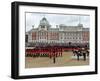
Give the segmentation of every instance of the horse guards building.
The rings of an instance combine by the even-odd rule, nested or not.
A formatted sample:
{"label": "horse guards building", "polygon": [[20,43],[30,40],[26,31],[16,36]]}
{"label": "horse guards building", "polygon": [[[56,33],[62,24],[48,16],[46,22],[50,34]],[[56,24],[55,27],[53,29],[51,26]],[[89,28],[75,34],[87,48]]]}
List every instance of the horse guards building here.
{"label": "horse guards building", "polygon": [[42,46],[47,45],[61,45],[65,46],[66,44],[66,46],[70,44],[71,45],[89,45],[89,28],[83,27],[83,24],[80,23],[76,26],[67,26],[63,24],[57,25],[55,26],[57,27],[51,27],[53,26],[49,24],[48,20],[44,17],[40,20],[40,22],[37,28],[36,29],[33,25],[32,28],[32,29],[26,32],[25,37],[26,37],[25,40],[26,38],[25,42],[26,46],[35,46],[33,45],[37,46],[42,45]]}

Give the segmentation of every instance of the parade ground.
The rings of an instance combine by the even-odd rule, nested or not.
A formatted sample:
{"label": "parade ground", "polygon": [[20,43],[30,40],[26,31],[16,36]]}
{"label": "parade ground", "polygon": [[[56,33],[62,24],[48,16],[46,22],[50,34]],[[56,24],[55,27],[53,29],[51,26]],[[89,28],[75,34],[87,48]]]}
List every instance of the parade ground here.
{"label": "parade ground", "polygon": [[46,67],[55,67],[68,66],[78,66],[89,65],[89,58],[88,56],[85,62],[82,57],[83,56],[81,56],[79,61],[78,61],[76,56],[73,55],[73,52],[69,51],[70,52],[64,52],[62,53],[62,57],[58,57],[55,59],[55,63],[53,63],[53,58],[50,59],[49,57],[36,57],[38,58],[30,57],[25,57],[25,68],[33,68]]}

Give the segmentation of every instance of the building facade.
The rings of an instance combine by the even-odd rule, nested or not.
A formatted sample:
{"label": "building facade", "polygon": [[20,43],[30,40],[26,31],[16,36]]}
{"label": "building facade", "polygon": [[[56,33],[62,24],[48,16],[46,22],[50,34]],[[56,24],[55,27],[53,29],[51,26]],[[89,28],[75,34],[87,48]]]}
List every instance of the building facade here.
{"label": "building facade", "polygon": [[55,26],[57,27],[52,27],[49,23],[47,19],[44,17],[40,20],[40,22],[37,28],[34,28],[34,25],[33,27],[30,31],[26,32],[26,43],[49,43],[47,44],[53,43],[66,44],[64,43],[69,44],[67,43],[80,44],[89,43],[89,28],[84,28],[82,24],[78,24],[77,26],[67,26],[63,24],[57,25]]}

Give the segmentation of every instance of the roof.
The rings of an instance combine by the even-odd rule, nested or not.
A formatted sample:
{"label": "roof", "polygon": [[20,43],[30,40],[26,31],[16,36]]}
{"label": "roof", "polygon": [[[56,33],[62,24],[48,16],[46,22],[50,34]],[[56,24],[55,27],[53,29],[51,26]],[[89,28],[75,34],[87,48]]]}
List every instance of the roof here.
{"label": "roof", "polygon": [[50,25],[48,21],[44,16],[40,21],[40,24],[38,25],[43,26],[48,26],[49,28]]}
{"label": "roof", "polygon": [[87,28],[82,28],[83,31],[89,31],[91,29]]}
{"label": "roof", "polygon": [[49,28],[49,31],[59,31],[59,28]]}

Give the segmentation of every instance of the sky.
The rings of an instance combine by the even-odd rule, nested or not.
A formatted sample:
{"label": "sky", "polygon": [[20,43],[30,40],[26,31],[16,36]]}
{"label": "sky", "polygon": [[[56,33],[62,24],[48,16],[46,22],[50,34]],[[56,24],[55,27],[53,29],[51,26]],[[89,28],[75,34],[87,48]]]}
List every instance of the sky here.
{"label": "sky", "polygon": [[85,15],[73,14],[58,14],[44,13],[40,13],[30,12],[32,13],[26,12],[26,16],[25,14],[26,18],[26,31],[28,31],[32,29],[32,25],[34,25],[34,28],[37,28],[39,24],[41,19],[44,17],[47,19],[52,28],[55,28],[57,26],[55,25],[65,24],[67,26],[76,26],[80,23],[84,25],[83,26],[86,28],[89,28],[90,26],[90,16],[89,15]]}

